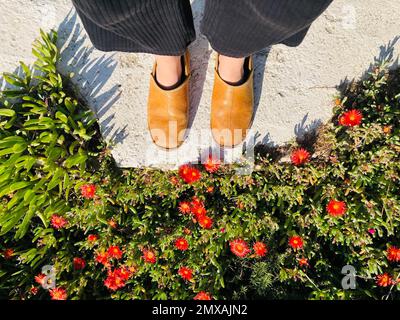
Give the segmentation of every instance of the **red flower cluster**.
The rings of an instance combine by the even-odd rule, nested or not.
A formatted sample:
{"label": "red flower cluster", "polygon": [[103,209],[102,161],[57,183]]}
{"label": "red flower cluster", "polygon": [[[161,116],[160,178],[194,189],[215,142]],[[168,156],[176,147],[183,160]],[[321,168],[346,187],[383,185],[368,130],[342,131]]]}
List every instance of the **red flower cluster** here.
{"label": "red flower cluster", "polygon": [[262,257],[265,256],[268,251],[267,246],[262,242],[257,242],[253,244],[253,249],[255,253],[258,257]]}
{"label": "red flower cluster", "polygon": [[93,184],[88,184],[81,186],[81,194],[84,198],[89,199],[90,199],[94,198],[96,190],[96,186]]}
{"label": "red flower cluster", "polygon": [[390,246],[387,250],[387,259],[392,262],[400,262],[400,249],[394,246]]}
{"label": "red flower cluster", "polygon": [[175,247],[179,250],[183,251],[187,250],[189,246],[188,242],[185,238],[181,237],[177,239],[176,239],[175,243]]}
{"label": "red flower cluster", "polygon": [[67,293],[65,289],[63,288],[59,288],[55,287],[57,288],[51,289],[49,290],[50,296],[52,300],[66,300],[67,298]]}
{"label": "red flower cluster", "polygon": [[182,165],[179,169],[179,174],[182,179],[187,183],[189,184],[193,183],[197,181],[201,178],[201,172],[197,169],[190,165]]}
{"label": "red flower cluster", "polygon": [[97,235],[93,234],[89,234],[87,238],[88,241],[94,243],[92,242],[96,242],[97,241],[99,237]]}
{"label": "red flower cluster", "polygon": [[385,274],[378,275],[376,278],[376,282],[378,286],[383,287],[387,287],[392,285],[396,283],[395,282],[392,277],[392,276],[387,273],[383,273]]}
{"label": "red flower cluster", "polygon": [[[232,253],[241,258],[243,258],[247,256],[251,251],[247,242],[242,239],[236,239],[230,242],[230,249]],[[256,257],[263,257],[267,254],[268,250],[267,246],[262,242],[258,241],[254,243],[253,248]]]}
{"label": "red flower cluster", "polygon": [[230,249],[232,253],[241,258],[243,258],[247,256],[250,252],[247,242],[241,239],[236,239],[230,242]]}
{"label": "red flower cluster", "polygon": [[109,258],[121,259],[123,254],[121,250],[118,246],[110,246],[107,251]]}
{"label": "red flower cluster", "polygon": [[57,229],[61,229],[69,222],[66,219],[58,215],[53,214],[51,218],[51,224],[53,228]]}
{"label": "red flower cluster", "polygon": [[179,210],[182,214],[186,214],[190,213],[193,214],[193,215],[200,225],[202,227],[206,229],[210,229],[212,227],[213,223],[213,219],[207,216],[207,211],[206,209],[203,201],[196,197],[193,197],[191,201],[191,202],[184,201],[179,203]]}
{"label": "red flower cluster", "polygon": [[215,158],[211,155],[210,155],[204,164],[203,164],[206,171],[210,173],[214,173],[214,172],[218,171],[219,168],[221,163],[220,160]]}
{"label": "red flower cluster", "polygon": [[100,252],[102,253],[98,253],[95,259],[97,262],[103,265],[107,268],[111,267],[110,266],[109,257],[107,252]]}
{"label": "red flower cluster", "polygon": [[185,267],[180,267],[178,271],[178,274],[185,280],[190,281],[192,278],[192,273],[193,273],[192,269]]}
{"label": "red flower cluster", "polygon": [[75,270],[80,270],[84,269],[86,265],[86,261],[84,259],[77,257],[76,256],[73,260],[73,266]]}
{"label": "red flower cluster", "polygon": [[309,162],[310,157],[310,153],[306,150],[302,148],[299,148],[292,152],[291,157],[291,161],[294,165],[299,166],[308,162]]}
{"label": "red flower cluster", "polygon": [[9,249],[5,249],[3,252],[3,256],[6,260],[10,260],[14,254],[14,250],[11,248],[7,248]]}
{"label": "red flower cluster", "polygon": [[113,291],[115,291],[125,286],[126,285],[126,281],[132,276],[132,272],[126,267],[121,267],[123,268],[118,268],[113,270],[109,270],[108,273],[106,280],[104,281],[104,285],[108,288]]}
{"label": "red flower cluster", "polygon": [[142,250],[143,255],[144,256],[142,256],[145,262],[153,264],[156,263],[157,258],[155,253],[151,250],[145,249]]}
{"label": "red flower cluster", "polygon": [[346,203],[342,201],[338,201],[333,199],[331,199],[328,204],[326,208],[328,214],[334,217],[342,216],[346,213],[347,207],[346,208]]}
{"label": "red flower cluster", "polygon": [[200,291],[194,298],[194,300],[212,300],[212,298],[210,294],[203,291]]}
{"label": "red flower cluster", "polygon": [[361,111],[356,109],[353,109],[343,113],[339,118],[339,124],[345,126],[351,127],[356,126],[361,124],[363,116],[362,115]]}
{"label": "red flower cluster", "polygon": [[288,243],[293,249],[300,249],[302,248],[304,243],[302,238],[299,236],[291,236]]}

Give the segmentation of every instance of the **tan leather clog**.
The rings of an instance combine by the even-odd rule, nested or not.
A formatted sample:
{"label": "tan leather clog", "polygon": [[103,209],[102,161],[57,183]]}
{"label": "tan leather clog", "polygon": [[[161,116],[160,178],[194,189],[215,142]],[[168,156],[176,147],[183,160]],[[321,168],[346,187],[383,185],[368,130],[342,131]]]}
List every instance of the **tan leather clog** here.
{"label": "tan leather clog", "polygon": [[218,72],[219,57],[217,55],[215,70],[214,86],[213,90],[211,108],[211,119],[210,124],[214,140],[222,147],[233,147],[241,143],[245,138],[250,127],[253,113],[254,96],[253,89],[253,64],[252,57],[246,60],[248,71],[249,69],[248,77],[242,85],[231,85],[225,82],[220,76]]}
{"label": "tan leather clog", "polygon": [[147,117],[148,121],[148,128],[153,141],[156,145],[165,149],[171,149],[179,147],[183,143],[188,123],[189,101],[190,58],[188,50],[184,56],[184,81],[177,88],[170,90],[163,90],[158,84],[155,77],[156,63],[154,65],[150,80],[150,87],[148,99]]}

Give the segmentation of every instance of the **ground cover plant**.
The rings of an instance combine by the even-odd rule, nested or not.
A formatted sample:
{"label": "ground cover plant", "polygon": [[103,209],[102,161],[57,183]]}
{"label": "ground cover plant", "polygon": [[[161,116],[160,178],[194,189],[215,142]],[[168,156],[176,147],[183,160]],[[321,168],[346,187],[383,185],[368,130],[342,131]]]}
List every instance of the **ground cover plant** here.
{"label": "ground cover plant", "polygon": [[[101,137],[96,119],[87,107],[76,97],[69,78],[60,74],[57,69],[60,54],[56,45],[57,33],[42,34],[32,50],[38,59],[32,69],[21,63],[22,75],[5,74],[4,79],[11,85],[0,94],[0,297],[4,299],[344,299],[398,299],[400,286],[400,192],[400,140],[399,136],[400,94],[400,71],[387,69],[389,61],[378,63],[364,80],[348,85],[334,103],[332,119],[306,138],[293,141],[284,147],[259,150],[254,171],[248,175],[238,175],[233,165],[221,165],[220,160],[211,157],[204,164],[187,164],[174,171],[147,169],[120,169],[114,165],[109,146]],[[279,161],[289,154],[290,161]]]}

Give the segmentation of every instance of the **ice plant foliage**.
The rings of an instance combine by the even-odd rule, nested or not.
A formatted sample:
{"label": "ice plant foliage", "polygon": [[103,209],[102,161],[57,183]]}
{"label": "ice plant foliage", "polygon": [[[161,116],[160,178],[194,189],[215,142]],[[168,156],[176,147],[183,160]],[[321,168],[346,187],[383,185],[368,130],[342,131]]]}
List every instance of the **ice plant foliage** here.
{"label": "ice plant foliage", "polygon": [[[167,171],[150,168],[120,168],[116,166],[107,142],[102,139],[96,118],[82,102],[71,94],[69,79],[56,71],[60,55],[55,33],[44,34],[34,47],[38,62],[30,68],[22,63],[19,74],[7,74],[3,79],[13,87],[0,92],[0,298],[9,299],[160,299],[218,299],[287,298],[324,300],[373,298],[396,300],[400,298],[399,274],[400,212],[400,139],[400,70],[391,70],[380,64],[368,77],[344,90],[333,106],[333,118],[315,131],[279,147],[256,148],[253,170],[244,176],[242,167],[236,164],[222,165],[219,159],[209,157],[203,164],[186,164],[175,170]],[[343,264],[348,262],[357,270],[357,289],[344,291],[341,285]],[[57,286],[48,291],[47,284]],[[281,161],[289,156],[291,161]]]}

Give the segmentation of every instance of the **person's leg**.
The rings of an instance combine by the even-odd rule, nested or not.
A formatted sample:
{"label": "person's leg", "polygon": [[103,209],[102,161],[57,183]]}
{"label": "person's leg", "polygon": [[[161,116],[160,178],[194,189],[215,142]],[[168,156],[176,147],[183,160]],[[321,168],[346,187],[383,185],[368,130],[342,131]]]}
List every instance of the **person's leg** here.
{"label": "person's leg", "polygon": [[206,0],[205,14],[201,26],[201,31],[208,39],[212,47],[222,55],[230,57],[241,58],[246,57],[263,49],[274,44],[281,43],[297,35],[301,35],[296,41],[298,45],[304,37],[307,29],[315,20],[330,4],[333,0],[255,0]]}
{"label": "person's leg", "polygon": [[214,139],[222,146],[234,146],[243,141],[251,124],[253,112],[253,84],[252,55],[262,49],[277,43],[283,43],[293,46],[300,44],[312,22],[325,10],[333,0],[219,0],[206,0],[205,14],[201,26],[201,32],[205,34],[214,50],[218,52],[218,60],[216,64],[213,96],[211,106],[211,127]]}
{"label": "person's leg", "polygon": [[139,52],[155,54],[157,66],[157,81],[167,88],[177,83],[181,77],[182,71],[180,58],[184,53],[189,43],[193,42],[195,35],[192,14],[189,1],[175,0],[137,0],[133,1],[125,0],[110,1],[106,0],[73,0],[73,3],[94,46],[100,50],[107,51]]}
{"label": "person's leg", "polygon": [[181,132],[186,131],[189,104],[188,97],[189,59],[186,53],[188,45],[195,39],[195,32],[191,8],[189,0],[95,0],[73,0],[73,3],[94,46],[103,51],[116,51],[150,53],[155,55],[155,65],[150,80],[147,120],[150,133],[154,142],[163,148],[174,148],[183,142]]}

